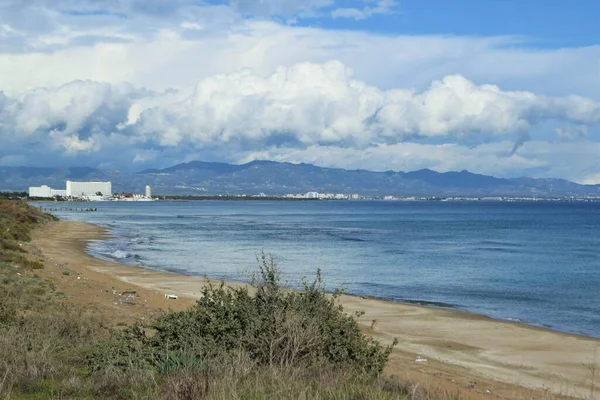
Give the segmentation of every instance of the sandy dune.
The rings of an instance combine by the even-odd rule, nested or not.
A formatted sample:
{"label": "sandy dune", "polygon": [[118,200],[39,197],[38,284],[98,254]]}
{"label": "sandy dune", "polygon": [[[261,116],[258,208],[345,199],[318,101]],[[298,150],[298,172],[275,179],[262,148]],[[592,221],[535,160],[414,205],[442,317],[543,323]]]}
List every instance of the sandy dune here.
{"label": "sandy dune", "polygon": [[[340,300],[348,311],[365,311],[359,319],[365,330],[383,342],[391,342],[395,337],[400,341],[390,361],[388,372],[405,378],[422,381],[450,391],[466,391],[469,398],[502,398],[526,399],[561,398],[566,395],[587,399],[600,399],[600,340],[541,329],[452,310],[417,306],[344,295]],[[40,271],[73,301],[98,305],[115,319],[139,318],[145,319],[156,313],[169,308],[179,310],[186,308],[199,296],[200,287],[207,283],[207,279],[147,270],[99,260],[87,255],[84,251],[87,241],[106,237],[106,232],[101,227],[79,222],[60,221],[51,224],[35,236],[34,244],[45,256],[49,267]],[[164,299],[165,292],[182,296],[176,300]],[[131,300],[123,301],[126,291],[136,291]],[[416,356],[427,358],[427,362],[415,362]],[[595,395],[591,388],[595,380]],[[75,272],[67,275],[63,271]]]}

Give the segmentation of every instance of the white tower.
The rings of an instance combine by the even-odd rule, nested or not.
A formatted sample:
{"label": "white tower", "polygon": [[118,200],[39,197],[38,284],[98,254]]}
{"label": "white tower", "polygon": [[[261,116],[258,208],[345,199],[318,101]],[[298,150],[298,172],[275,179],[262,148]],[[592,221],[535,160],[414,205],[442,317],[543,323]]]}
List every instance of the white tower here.
{"label": "white tower", "polygon": [[145,190],[145,197],[150,199],[151,197],[151,187],[148,185],[146,185]]}

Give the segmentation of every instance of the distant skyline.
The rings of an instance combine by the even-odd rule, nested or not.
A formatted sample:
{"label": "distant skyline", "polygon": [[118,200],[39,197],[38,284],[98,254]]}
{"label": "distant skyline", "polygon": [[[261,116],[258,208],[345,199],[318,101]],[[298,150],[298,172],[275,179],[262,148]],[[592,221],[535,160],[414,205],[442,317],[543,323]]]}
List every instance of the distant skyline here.
{"label": "distant skyline", "polygon": [[533,176],[562,178],[582,183],[600,183],[600,1],[485,0],[232,0],[228,1],[162,0],[0,0],[0,166],[84,166],[135,171],[196,160],[242,163],[256,159],[311,163],[322,166],[354,169],[411,171],[426,168],[439,171],[462,170],[501,177]]}

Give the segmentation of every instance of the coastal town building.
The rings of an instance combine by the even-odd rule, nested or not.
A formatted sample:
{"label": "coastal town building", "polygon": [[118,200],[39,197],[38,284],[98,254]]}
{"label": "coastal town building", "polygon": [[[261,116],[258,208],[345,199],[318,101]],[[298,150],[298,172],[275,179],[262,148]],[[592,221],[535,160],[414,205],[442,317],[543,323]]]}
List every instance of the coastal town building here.
{"label": "coastal town building", "polygon": [[98,181],[80,182],[67,180],[66,183],[66,193],[67,197],[79,198],[104,197],[112,197],[112,186],[110,181],[106,182]]}
{"label": "coastal town building", "polygon": [[66,190],[60,190],[54,189],[46,185],[43,185],[39,187],[29,187],[29,197],[42,198],[65,197],[66,197]]}
{"label": "coastal town building", "polygon": [[43,185],[38,187],[29,187],[29,198],[47,198],[49,199],[59,197],[70,199],[83,200],[103,200],[112,198],[112,186],[111,182],[93,181],[82,182],[76,181],[66,181],[66,189],[53,189],[47,185]]}

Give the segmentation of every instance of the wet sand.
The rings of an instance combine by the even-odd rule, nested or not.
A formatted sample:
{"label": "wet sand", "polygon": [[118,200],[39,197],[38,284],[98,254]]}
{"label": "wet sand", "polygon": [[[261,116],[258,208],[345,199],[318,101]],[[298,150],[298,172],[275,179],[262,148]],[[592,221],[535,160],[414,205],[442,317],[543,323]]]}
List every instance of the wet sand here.
{"label": "wet sand", "polygon": [[[419,383],[423,386],[438,388],[455,393],[459,390],[465,398],[540,399],[552,399],[570,396],[587,399],[600,399],[600,340],[542,329],[511,322],[500,321],[469,313],[345,295],[340,300],[346,310],[365,312],[359,319],[364,331],[386,344],[397,338],[399,342],[385,372]],[[47,267],[38,274],[53,282],[69,301],[97,307],[116,324],[148,319],[165,310],[182,310],[188,307],[199,297],[202,286],[208,283],[207,279],[144,269],[100,260],[88,255],[85,250],[88,241],[106,238],[108,234],[103,228],[82,222],[59,221],[50,224],[35,234],[33,245],[45,257]],[[176,300],[166,300],[164,294],[174,294],[180,297]],[[416,363],[417,355],[428,360]],[[592,396],[592,381],[595,381],[595,394]],[[239,283],[227,283],[232,286],[243,285]]]}

